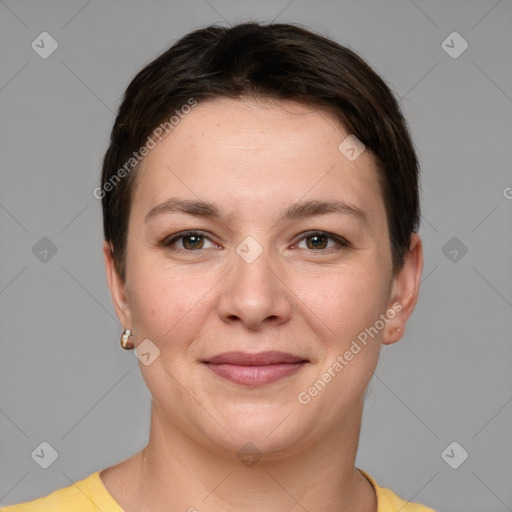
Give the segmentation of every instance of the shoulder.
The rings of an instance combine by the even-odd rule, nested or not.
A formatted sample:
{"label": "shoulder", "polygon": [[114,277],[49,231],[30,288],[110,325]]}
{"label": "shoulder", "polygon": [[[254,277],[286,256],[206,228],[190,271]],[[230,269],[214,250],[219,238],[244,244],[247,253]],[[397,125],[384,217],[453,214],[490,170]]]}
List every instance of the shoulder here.
{"label": "shoulder", "polygon": [[398,496],[391,490],[386,488],[380,487],[370,475],[358,468],[361,473],[368,479],[374,488],[377,496],[377,512],[435,512],[434,510],[418,503],[415,503],[404,500]]}
{"label": "shoulder", "polygon": [[1,508],[0,512],[96,512],[99,510],[106,512],[122,512],[122,510],[109,494],[102,482],[100,478],[100,470],[69,486],[56,490],[49,494],[40,498],[26,502]]}

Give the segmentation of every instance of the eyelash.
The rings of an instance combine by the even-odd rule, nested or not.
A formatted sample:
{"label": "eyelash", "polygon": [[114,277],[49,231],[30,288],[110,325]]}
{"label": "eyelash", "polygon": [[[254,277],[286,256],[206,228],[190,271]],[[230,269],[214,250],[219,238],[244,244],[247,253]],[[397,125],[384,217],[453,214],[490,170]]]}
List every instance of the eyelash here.
{"label": "eyelash", "polygon": [[[352,247],[351,243],[343,237],[340,237],[324,231],[309,231],[302,234],[302,237],[293,245],[296,245],[306,239],[315,236],[323,236],[335,242],[338,247],[333,247],[322,249],[309,249],[310,252],[327,252],[333,249],[338,250]],[[173,246],[178,240],[186,238],[190,236],[200,236],[214,243],[210,238],[205,235],[200,231],[191,230],[179,233],[169,238],[164,239],[159,245],[165,248],[173,250],[177,250],[185,252],[196,252],[202,249],[193,250],[195,249],[173,248]]]}

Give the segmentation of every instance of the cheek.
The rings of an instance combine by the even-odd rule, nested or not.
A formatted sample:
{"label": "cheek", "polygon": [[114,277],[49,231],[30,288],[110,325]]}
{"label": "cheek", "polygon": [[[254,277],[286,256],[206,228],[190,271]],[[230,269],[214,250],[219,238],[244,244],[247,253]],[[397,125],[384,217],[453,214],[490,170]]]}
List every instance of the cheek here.
{"label": "cheek", "polygon": [[321,344],[322,358],[319,362],[314,375],[302,391],[314,401],[317,413],[322,415],[329,424],[339,422],[339,411],[350,403],[360,400],[372,376],[378,361],[380,350],[382,333],[371,329],[385,310],[387,303],[384,276],[366,267],[360,271],[339,269],[336,273],[308,278],[308,285],[303,287],[300,297],[304,305],[301,315],[310,319],[310,329],[316,333]]}
{"label": "cheek", "polygon": [[302,276],[301,280],[295,282],[294,289],[301,290],[298,295],[305,306],[319,318],[340,343],[346,343],[350,337],[355,336],[362,330],[374,324],[380,313],[383,313],[387,303],[386,288],[383,276],[365,266],[359,269],[353,268],[340,268],[333,272],[326,272],[308,276]]}
{"label": "cheek", "polygon": [[201,322],[200,316],[204,314],[205,308],[200,307],[202,301],[207,299],[207,292],[214,284],[209,282],[209,275],[205,273],[185,271],[161,272],[150,263],[132,267],[131,282],[130,308],[134,322],[134,329],[138,330],[139,335],[149,339],[162,348],[172,342],[172,346],[177,347],[193,337],[200,330]]}

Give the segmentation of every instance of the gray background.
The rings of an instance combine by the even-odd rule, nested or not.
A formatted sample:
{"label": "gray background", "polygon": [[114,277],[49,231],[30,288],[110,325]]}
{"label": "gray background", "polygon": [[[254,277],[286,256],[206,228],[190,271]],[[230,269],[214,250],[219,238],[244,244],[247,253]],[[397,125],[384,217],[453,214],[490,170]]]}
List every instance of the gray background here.
{"label": "gray background", "polygon": [[[357,465],[402,496],[445,511],[512,511],[512,371],[512,314],[512,198],[511,147],[512,123],[512,2],[504,0],[456,1],[234,1],[28,1],[0,0],[0,146],[1,152],[0,243],[0,505],[32,499],[81,479],[142,449],[148,438],[150,396],[139,373],[136,358],[119,347],[120,331],[104,278],[100,203],[92,196],[120,97],[129,81],[140,68],[188,31],[214,23],[229,24],[250,19],[301,23],[354,49],[382,76],[399,97],[422,163],[423,213],[421,229],[426,261],[419,303],[401,343],[385,348],[367,399]],[[458,469],[452,469],[440,455],[452,441],[457,441],[470,455]],[[30,454],[45,440],[60,454],[48,469],[41,469]],[[60,44],[51,56],[43,60],[30,45],[45,30]],[[455,30],[470,44],[457,59],[449,55],[440,44]],[[452,464],[461,460],[461,447],[449,453]],[[50,239],[58,251],[44,254],[46,239]],[[447,41],[454,51],[461,49],[461,40]]]}

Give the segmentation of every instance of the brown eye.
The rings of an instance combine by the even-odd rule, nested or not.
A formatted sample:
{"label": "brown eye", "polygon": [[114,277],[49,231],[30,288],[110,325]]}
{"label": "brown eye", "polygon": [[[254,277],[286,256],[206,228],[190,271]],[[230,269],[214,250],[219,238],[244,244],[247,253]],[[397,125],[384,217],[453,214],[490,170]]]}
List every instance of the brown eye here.
{"label": "brown eye", "polygon": [[204,239],[202,236],[198,235],[187,235],[182,237],[181,237],[183,241],[182,242],[183,247],[186,249],[190,249],[192,250],[196,249],[200,249],[203,247],[204,243]]}
{"label": "brown eye", "polygon": [[211,248],[216,245],[206,236],[198,232],[182,232],[181,234],[177,234],[170,238],[163,240],[159,245],[172,250],[193,251]]}
{"label": "brown eye", "polygon": [[307,237],[306,238],[306,244],[309,249],[324,249],[327,247],[328,241],[328,237],[325,235],[312,235]]}
{"label": "brown eye", "polygon": [[[320,252],[326,252],[331,249],[338,250],[351,247],[351,244],[345,239],[341,237],[335,236],[325,232],[308,232],[299,240],[298,247]],[[304,242],[305,240],[305,247],[301,246]]]}

